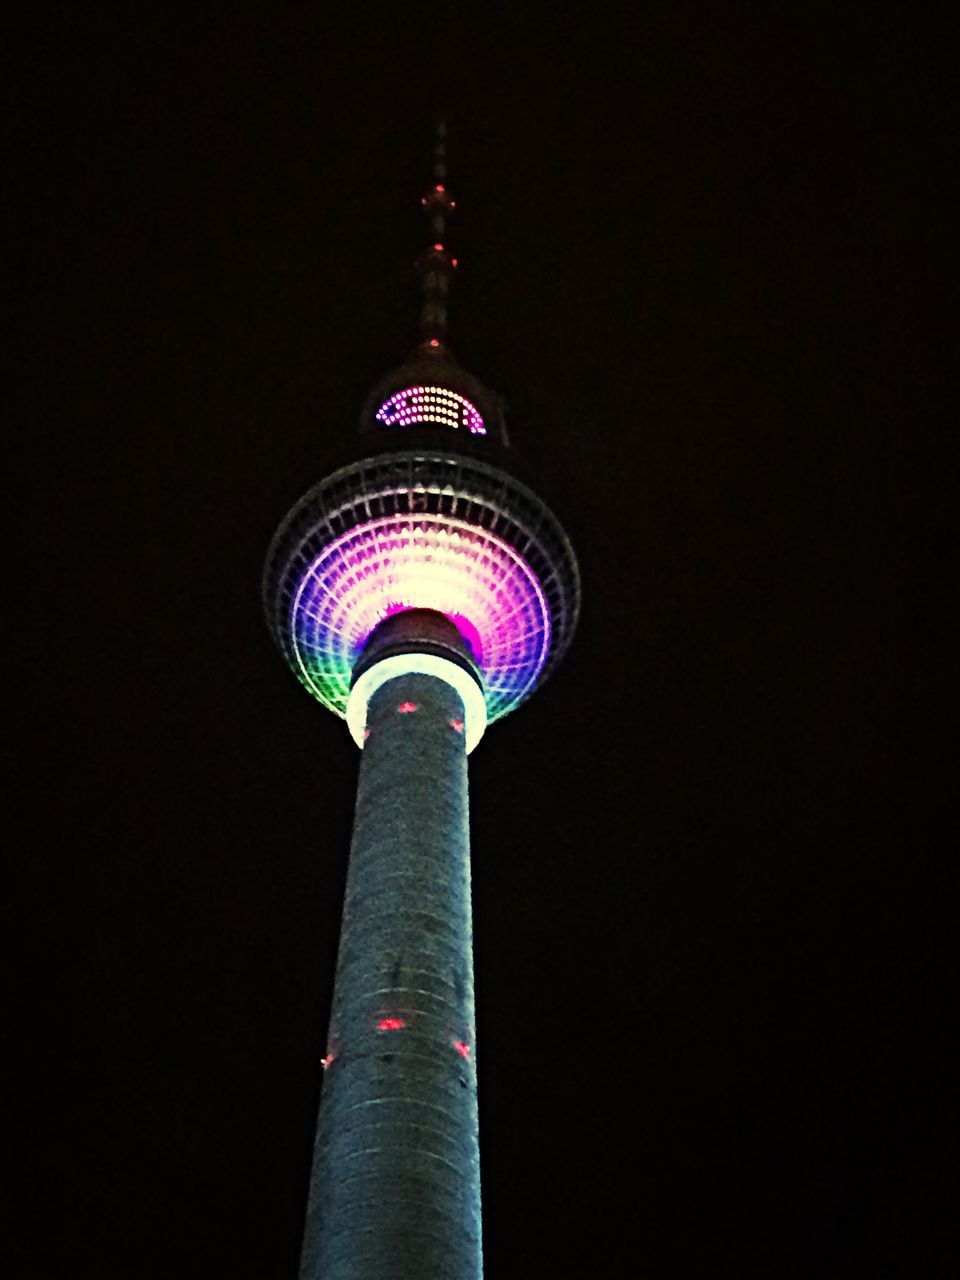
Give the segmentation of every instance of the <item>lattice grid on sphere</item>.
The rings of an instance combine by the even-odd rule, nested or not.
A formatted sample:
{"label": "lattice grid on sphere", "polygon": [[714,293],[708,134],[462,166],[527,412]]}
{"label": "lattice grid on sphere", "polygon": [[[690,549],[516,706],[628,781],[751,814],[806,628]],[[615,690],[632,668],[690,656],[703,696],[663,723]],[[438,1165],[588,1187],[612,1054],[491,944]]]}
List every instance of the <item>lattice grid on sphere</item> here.
{"label": "lattice grid on sphere", "polygon": [[410,608],[436,609],[452,619],[466,640],[483,675],[488,720],[498,719],[518,706],[545,677],[569,644],[579,604],[579,580],[573,552],[559,522],[543,501],[511,474],[485,462],[436,450],[394,452],[343,467],[316,486],[295,506],[273,539],[265,576],[265,602],[271,626],[290,667],[308,690],[337,715],[345,715],[353,667],[374,627],[388,615]]}

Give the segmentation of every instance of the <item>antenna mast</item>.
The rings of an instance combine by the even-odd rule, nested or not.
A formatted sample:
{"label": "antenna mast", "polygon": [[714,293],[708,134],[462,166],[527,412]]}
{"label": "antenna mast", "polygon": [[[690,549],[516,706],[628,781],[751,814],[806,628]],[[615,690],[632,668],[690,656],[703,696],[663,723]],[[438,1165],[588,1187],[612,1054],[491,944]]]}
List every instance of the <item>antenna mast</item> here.
{"label": "antenna mast", "polygon": [[456,205],[447,188],[446,143],[447,129],[444,121],[440,120],[437,125],[432,166],[433,182],[421,199],[421,204],[428,219],[430,242],[417,260],[417,268],[421,281],[420,340],[422,348],[440,353],[445,348],[448,325],[447,303],[450,280],[458,262],[450,256],[446,243],[447,223]]}

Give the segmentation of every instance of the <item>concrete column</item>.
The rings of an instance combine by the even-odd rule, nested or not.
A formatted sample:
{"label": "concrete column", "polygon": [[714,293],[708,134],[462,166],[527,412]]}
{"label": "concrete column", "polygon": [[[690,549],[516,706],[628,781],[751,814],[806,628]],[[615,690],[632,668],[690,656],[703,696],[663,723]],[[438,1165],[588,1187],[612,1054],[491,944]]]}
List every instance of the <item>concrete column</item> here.
{"label": "concrete column", "polygon": [[477,1280],[482,1272],[467,781],[461,697],[446,681],[433,675],[405,674],[385,683],[370,697],[344,908],[336,981],[301,1266],[301,1280]]}

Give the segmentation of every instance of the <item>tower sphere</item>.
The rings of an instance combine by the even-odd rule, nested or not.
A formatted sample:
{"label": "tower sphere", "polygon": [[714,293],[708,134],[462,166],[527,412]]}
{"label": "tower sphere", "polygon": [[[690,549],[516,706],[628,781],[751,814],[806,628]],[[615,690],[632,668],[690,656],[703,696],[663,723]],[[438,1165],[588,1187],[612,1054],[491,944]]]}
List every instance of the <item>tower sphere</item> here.
{"label": "tower sphere", "polygon": [[[570,542],[552,510],[517,473],[507,450],[462,427],[436,425],[436,407],[426,406],[432,420],[407,427],[390,422],[364,436],[364,455],[335,470],[306,493],[282,522],[268,552],[263,596],[270,628],[290,668],[312,696],[340,716],[346,716],[353,672],[371,635],[381,621],[405,610],[428,609],[445,615],[459,630],[480,673],[488,723],[510,713],[544,680],[570,643],[579,607],[579,574]],[[425,390],[422,403],[440,397]]]}

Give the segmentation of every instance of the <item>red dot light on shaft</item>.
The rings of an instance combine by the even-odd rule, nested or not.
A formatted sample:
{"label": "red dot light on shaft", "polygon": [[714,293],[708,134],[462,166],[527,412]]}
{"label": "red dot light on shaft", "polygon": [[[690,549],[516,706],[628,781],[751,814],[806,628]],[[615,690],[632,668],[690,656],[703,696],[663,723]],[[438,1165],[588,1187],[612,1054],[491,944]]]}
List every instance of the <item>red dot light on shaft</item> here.
{"label": "red dot light on shaft", "polygon": [[387,1017],[380,1020],[377,1025],[377,1031],[389,1031],[402,1029],[406,1026],[404,1020],[396,1017]]}

